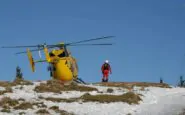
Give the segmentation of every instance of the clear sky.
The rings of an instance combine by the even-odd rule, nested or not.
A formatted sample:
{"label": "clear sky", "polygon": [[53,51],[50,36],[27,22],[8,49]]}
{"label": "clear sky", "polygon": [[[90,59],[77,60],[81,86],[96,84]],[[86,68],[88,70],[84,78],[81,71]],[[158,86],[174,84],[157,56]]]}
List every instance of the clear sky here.
{"label": "clear sky", "polygon": [[[185,1],[183,0],[90,0],[40,0],[32,0],[28,1],[22,0],[2,0],[0,3],[0,46],[15,45],[31,45],[44,43],[53,44],[64,41],[65,42],[70,42],[110,35],[117,36],[111,40],[103,40],[90,43],[107,43],[112,42],[117,44],[110,46],[93,46],[69,47],[72,53],[78,61],[79,67],[79,77],[88,82],[96,82],[101,80],[101,66],[106,59],[110,60],[113,73],[110,77],[110,81],[134,81],[159,82],[159,78],[163,77],[164,81],[170,84],[176,84],[179,76],[185,73]],[[25,79],[32,80],[43,80],[50,79],[47,69],[48,64],[37,64],[35,73],[31,72],[30,66],[26,55],[21,55],[15,56],[14,53],[19,51],[23,51],[27,49],[0,49],[1,53],[0,62],[0,70],[1,80],[13,80],[15,76],[15,69],[18,64],[22,69]],[[37,51],[34,55],[34,58],[39,60]]]}

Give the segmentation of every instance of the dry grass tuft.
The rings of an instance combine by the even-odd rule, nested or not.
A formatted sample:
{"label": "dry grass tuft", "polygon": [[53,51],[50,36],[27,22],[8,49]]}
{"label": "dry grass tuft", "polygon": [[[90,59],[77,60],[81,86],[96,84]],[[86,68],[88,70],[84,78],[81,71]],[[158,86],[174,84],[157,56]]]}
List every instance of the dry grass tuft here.
{"label": "dry grass tuft", "polygon": [[19,115],[25,115],[27,113],[23,112],[20,112]]}
{"label": "dry grass tuft", "polygon": [[11,109],[11,107],[7,105],[3,105],[2,108],[7,109]]}
{"label": "dry grass tuft", "polygon": [[53,106],[48,109],[54,110],[56,113],[60,112],[59,107],[57,106]]}
{"label": "dry grass tuft", "polygon": [[64,102],[71,103],[79,100],[77,99],[79,98],[71,98],[69,99],[57,98],[50,97],[46,98],[40,97],[43,99],[48,100],[46,101],[59,102]]}
{"label": "dry grass tuft", "polygon": [[81,86],[73,84],[70,85],[66,86],[65,86],[63,90],[64,91],[83,91],[81,92],[90,91],[99,91],[95,88],[85,86]]}
{"label": "dry grass tuft", "polygon": [[70,113],[64,110],[60,110],[59,114],[60,112],[60,115],[74,115],[76,114]]}
{"label": "dry grass tuft", "polygon": [[10,113],[11,112],[10,109],[6,109],[4,107],[1,111],[1,112]]}
{"label": "dry grass tuft", "polygon": [[85,102],[97,102],[104,103],[119,102],[125,102],[129,104],[138,104],[140,100],[141,101],[142,100],[139,95],[136,94],[131,92],[128,92],[128,93],[121,95],[91,95],[87,93],[82,96],[81,99]]}
{"label": "dry grass tuft", "polygon": [[162,83],[156,83],[142,82],[108,82],[106,83],[96,83],[94,84],[98,84],[102,86],[107,86],[116,87],[120,87],[128,89],[131,89],[135,86],[142,87],[156,87],[167,88],[171,88],[168,84]]}
{"label": "dry grass tuft", "polygon": [[36,108],[47,108],[47,106],[42,102],[38,102],[36,103],[31,104],[38,107]]}
{"label": "dry grass tuft", "polygon": [[[101,83],[97,83],[101,86],[105,86],[114,87],[120,87],[128,89],[132,87],[131,85],[128,85],[124,83],[118,82],[105,82]],[[95,84],[96,84],[96,83],[95,82]]]}
{"label": "dry grass tuft", "polygon": [[33,105],[32,104],[28,102],[23,102],[25,103],[21,103],[20,105],[14,107],[15,110],[22,110],[33,109]]}
{"label": "dry grass tuft", "polygon": [[4,88],[8,87],[11,87],[11,85],[12,87],[11,82],[5,81],[0,81],[0,86],[2,87],[6,87]]}
{"label": "dry grass tuft", "polygon": [[29,81],[27,81],[23,79],[19,78],[14,78],[16,79],[12,82],[4,81],[0,81],[0,86],[2,87],[6,87],[4,88],[9,87],[10,87],[18,85],[33,85],[33,83]]}
{"label": "dry grass tuft", "polygon": [[66,86],[61,83],[60,81],[56,80],[50,80],[48,81],[46,82],[48,83],[41,83],[40,86],[35,87],[34,91],[35,90],[37,92],[41,93],[45,92],[49,92],[60,93],[62,91],[99,91],[95,88],[85,86],[81,86],[74,84],[66,85]]}
{"label": "dry grass tuft", "polygon": [[22,85],[33,85],[33,83],[29,81],[25,80],[21,78],[16,78],[11,84],[13,85],[11,86]]}
{"label": "dry grass tuft", "polygon": [[9,106],[12,107],[13,107],[19,104],[18,100],[15,100],[8,97],[5,97],[1,99],[0,102],[0,106],[5,107]]}
{"label": "dry grass tuft", "polygon": [[36,102],[32,103],[28,102],[24,102],[19,105],[14,107],[15,110],[22,110],[33,109],[33,106],[36,106],[38,108],[47,108],[47,106],[42,102]]}
{"label": "dry grass tuft", "polygon": [[0,95],[3,95],[5,93],[12,93],[12,89],[11,88],[12,86],[21,85],[33,85],[33,83],[29,81],[24,80],[19,78],[17,78],[12,82],[4,81],[0,81],[0,85],[1,87],[5,87],[6,90],[2,91],[0,91]]}
{"label": "dry grass tuft", "polygon": [[113,93],[114,90],[112,88],[108,88],[107,91],[109,93]]}
{"label": "dry grass tuft", "polygon": [[84,102],[95,102],[104,103],[119,102],[125,102],[129,104],[138,104],[139,102],[139,101],[143,100],[139,97],[142,96],[137,94],[130,92],[127,93],[122,95],[91,95],[88,93],[87,93],[82,96],[78,98],[72,98],[68,99],[56,98],[51,97],[45,98],[41,98],[47,100],[47,101],[60,102],[65,102],[69,103],[76,102],[82,100]]}
{"label": "dry grass tuft", "polygon": [[162,83],[153,83],[141,82],[142,83],[137,83],[133,84],[133,85],[141,87],[154,87],[167,88],[171,88],[168,84]]}
{"label": "dry grass tuft", "polygon": [[49,111],[48,111],[45,109],[41,109],[37,111],[36,114],[39,114],[46,115],[50,114]]}
{"label": "dry grass tuft", "polygon": [[0,95],[2,95],[6,93],[12,93],[13,92],[11,87],[6,87],[5,90],[1,91],[0,90]]}
{"label": "dry grass tuft", "polygon": [[68,111],[60,110],[58,106],[53,106],[48,109],[50,109],[56,112],[56,113],[60,113],[62,115],[73,115],[75,114],[71,113],[66,112]]}
{"label": "dry grass tuft", "polygon": [[36,86],[34,90],[37,92],[42,93],[46,92],[50,92],[59,93],[61,91],[62,91],[63,86],[59,81],[55,80],[50,80],[48,81],[46,82],[48,83],[42,83],[38,86]]}
{"label": "dry grass tuft", "polygon": [[21,98],[17,99],[20,101],[23,101],[24,103],[25,99]]}

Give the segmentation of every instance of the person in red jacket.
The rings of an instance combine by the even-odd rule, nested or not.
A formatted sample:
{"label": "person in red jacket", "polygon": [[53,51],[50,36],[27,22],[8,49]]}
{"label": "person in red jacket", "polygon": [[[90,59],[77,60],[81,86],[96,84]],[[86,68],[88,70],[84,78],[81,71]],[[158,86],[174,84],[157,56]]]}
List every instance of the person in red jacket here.
{"label": "person in red jacket", "polygon": [[108,60],[106,60],[104,64],[103,64],[101,68],[103,76],[102,81],[103,82],[108,82],[109,71],[111,75],[112,74],[111,67]]}

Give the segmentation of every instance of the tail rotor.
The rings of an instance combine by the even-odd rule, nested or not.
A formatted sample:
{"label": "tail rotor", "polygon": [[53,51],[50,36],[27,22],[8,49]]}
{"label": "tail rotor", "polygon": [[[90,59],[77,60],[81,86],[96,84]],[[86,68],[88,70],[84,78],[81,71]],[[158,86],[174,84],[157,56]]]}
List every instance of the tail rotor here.
{"label": "tail rotor", "polygon": [[28,47],[27,52],[27,54],[30,64],[32,71],[33,72],[35,72],[35,63],[33,59],[32,54],[29,49]]}

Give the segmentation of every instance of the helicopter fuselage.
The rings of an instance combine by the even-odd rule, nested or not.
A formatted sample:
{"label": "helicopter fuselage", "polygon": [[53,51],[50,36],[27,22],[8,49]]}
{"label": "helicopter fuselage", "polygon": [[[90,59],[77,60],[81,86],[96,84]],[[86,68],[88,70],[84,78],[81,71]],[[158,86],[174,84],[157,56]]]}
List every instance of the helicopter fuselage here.
{"label": "helicopter fuselage", "polygon": [[[45,63],[46,62],[50,63],[49,64],[49,68],[48,69],[50,72],[50,76],[55,79],[59,80],[65,83],[67,83],[73,81],[75,79],[77,79],[78,73],[78,66],[75,58],[71,56],[71,54],[63,49],[55,49],[50,52],[49,53],[47,48],[44,49],[44,50],[46,57]],[[33,72],[35,71],[35,62],[41,62],[39,61],[34,61],[31,53],[28,48],[27,52],[31,67]]]}
{"label": "helicopter fuselage", "polygon": [[49,57],[48,61],[50,65],[51,69],[50,68],[51,76],[52,77],[55,79],[61,80],[63,82],[68,82],[72,81],[72,80],[77,78],[78,69],[77,64],[75,58],[74,59],[71,55],[67,55],[68,51],[67,53],[66,51],[62,49],[57,49],[59,50],[53,50],[49,53]]}

